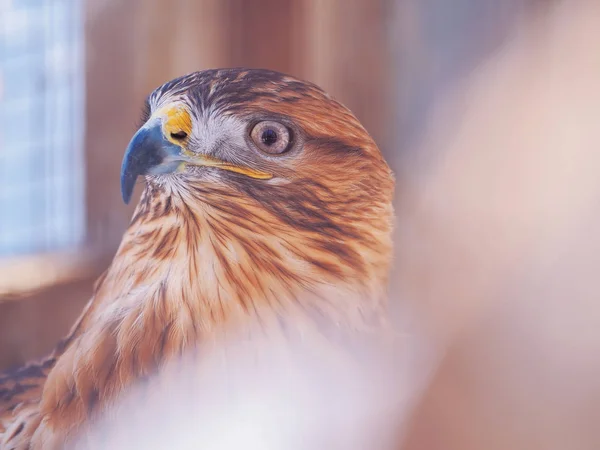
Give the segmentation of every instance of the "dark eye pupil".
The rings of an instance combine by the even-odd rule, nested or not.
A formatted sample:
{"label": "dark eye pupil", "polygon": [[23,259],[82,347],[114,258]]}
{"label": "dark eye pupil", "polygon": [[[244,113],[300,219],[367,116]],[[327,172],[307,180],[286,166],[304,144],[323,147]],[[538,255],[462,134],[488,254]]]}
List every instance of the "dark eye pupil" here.
{"label": "dark eye pupil", "polygon": [[278,136],[276,131],[272,129],[268,129],[262,132],[261,139],[262,141],[265,145],[270,146],[276,143],[278,139]]}

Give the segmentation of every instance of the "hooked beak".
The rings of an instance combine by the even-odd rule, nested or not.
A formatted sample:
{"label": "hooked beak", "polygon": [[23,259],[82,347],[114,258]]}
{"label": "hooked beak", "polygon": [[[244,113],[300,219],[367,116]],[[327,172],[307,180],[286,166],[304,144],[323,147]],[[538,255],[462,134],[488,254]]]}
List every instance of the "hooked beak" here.
{"label": "hooked beak", "polygon": [[135,133],[126,150],[121,169],[121,191],[123,200],[127,205],[131,198],[137,177],[142,175],[171,173],[177,171],[182,162],[181,156],[182,147],[168,140],[163,133],[160,119],[152,119]]}
{"label": "hooked beak", "polygon": [[190,152],[181,145],[167,138],[163,128],[163,119],[159,117],[150,119],[133,137],[126,150],[121,169],[121,191],[123,200],[127,205],[131,199],[137,177],[141,175],[151,175],[166,174],[181,171],[188,165],[220,167],[218,168],[238,173],[257,179],[272,179],[272,174],[246,167],[235,165],[206,155]]}

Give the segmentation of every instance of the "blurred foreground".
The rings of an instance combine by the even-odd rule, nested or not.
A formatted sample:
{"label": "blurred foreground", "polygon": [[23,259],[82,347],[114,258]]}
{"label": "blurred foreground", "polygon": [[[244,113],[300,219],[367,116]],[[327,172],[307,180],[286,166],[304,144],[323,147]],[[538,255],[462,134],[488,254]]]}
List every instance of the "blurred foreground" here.
{"label": "blurred foreground", "polygon": [[399,164],[403,185],[399,185],[396,294],[406,308],[402,317],[412,317],[413,341],[430,344],[436,370],[432,380],[413,413],[404,448],[457,450],[494,449],[600,449],[600,307],[598,291],[600,260],[600,3],[564,2],[549,14],[516,29],[514,36],[439,106],[423,145]]}

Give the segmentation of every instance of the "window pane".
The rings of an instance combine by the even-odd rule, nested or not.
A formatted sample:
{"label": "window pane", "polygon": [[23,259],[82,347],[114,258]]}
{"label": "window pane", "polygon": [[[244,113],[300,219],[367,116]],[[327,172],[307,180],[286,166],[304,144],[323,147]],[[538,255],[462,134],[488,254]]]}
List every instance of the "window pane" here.
{"label": "window pane", "polygon": [[79,245],[84,235],[83,174],[83,159],[81,125],[79,121],[83,114],[83,78],[81,0],[0,0],[0,256],[60,250]]}

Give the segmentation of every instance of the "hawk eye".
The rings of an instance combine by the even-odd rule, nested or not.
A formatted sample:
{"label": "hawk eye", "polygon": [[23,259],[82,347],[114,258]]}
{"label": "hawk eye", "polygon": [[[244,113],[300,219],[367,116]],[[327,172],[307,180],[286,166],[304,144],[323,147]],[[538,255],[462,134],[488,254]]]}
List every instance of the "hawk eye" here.
{"label": "hawk eye", "polygon": [[269,154],[280,154],[287,150],[290,144],[290,133],[287,127],[280,123],[272,121],[263,121],[255,125],[251,132],[251,138],[255,145],[262,151]]}

